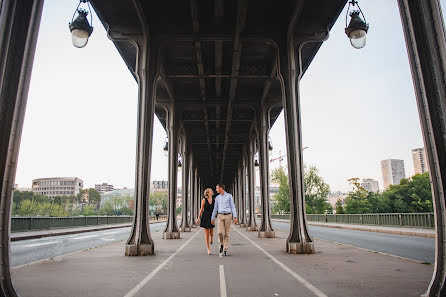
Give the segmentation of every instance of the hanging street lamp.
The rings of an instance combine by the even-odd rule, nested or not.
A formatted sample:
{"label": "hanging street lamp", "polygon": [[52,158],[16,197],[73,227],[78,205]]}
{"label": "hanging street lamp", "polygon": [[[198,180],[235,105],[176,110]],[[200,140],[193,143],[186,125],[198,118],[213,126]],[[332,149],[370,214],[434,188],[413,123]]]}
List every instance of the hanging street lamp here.
{"label": "hanging street lamp", "polygon": [[[363,48],[366,44],[366,36],[370,25],[366,23],[364,14],[362,12],[361,8],[356,0],[351,0],[348,7],[346,17],[346,25],[345,32],[349,39],[351,44],[354,48],[359,49]],[[347,19],[349,12],[350,6],[357,6],[359,10],[355,10],[350,13],[351,18],[349,23],[347,27]],[[362,18],[359,16],[362,15]]]}
{"label": "hanging street lamp", "polygon": [[163,151],[165,156],[168,156],[168,138],[166,137],[165,143],[163,147]]}
{"label": "hanging street lamp", "polygon": [[[72,42],[75,47],[80,48],[85,47],[88,42],[88,40],[93,31],[92,23],[92,17],[90,5],[88,0],[80,0],[80,1],[73,15],[71,23],[69,23],[69,28],[72,35]],[[88,7],[88,11],[84,9],[78,7],[83,3],[87,3]],[[90,23],[87,21],[87,16],[90,12]],[[77,11],[78,17],[74,19]]]}
{"label": "hanging street lamp", "polygon": [[273,147],[270,137],[268,137],[268,150],[271,152],[273,149]]}

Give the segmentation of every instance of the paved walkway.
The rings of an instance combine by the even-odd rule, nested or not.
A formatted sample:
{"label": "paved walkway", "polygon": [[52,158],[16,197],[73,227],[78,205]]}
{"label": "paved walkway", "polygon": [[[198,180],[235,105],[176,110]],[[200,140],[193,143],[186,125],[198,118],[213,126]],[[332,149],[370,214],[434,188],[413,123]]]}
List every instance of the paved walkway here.
{"label": "paved walkway", "polygon": [[154,232],[152,235],[155,241],[156,255],[143,257],[124,257],[124,242],[117,243],[60,257],[12,270],[13,280],[21,296],[67,296],[121,296],[163,296],[202,297],[297,296],[301,297],[312,296],[420,296],[428,286],[433,270],[432,266],[337,244],[322,240],[315,240],[316,255],[290,255],[284,252],[285,240],[288,234],[277,230],[275,239],[259,239],[256,232],[248,232],[238,227],[231,229],[230,248],[230,257],[220,257],[217,252],[219,244],[212,245],[213,255],[207,255],[204,243],[204,232],[199,228],[189,233],[181,233],[181,240],[162,240],[162,232]]}

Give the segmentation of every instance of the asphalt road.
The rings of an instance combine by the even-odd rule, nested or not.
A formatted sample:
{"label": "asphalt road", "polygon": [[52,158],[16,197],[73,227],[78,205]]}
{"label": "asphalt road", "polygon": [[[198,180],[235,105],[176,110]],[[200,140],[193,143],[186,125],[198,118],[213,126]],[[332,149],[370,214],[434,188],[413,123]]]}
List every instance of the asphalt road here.
{"label": "asphalt road", "polygon": [[[412,236],[395,235],[382,233],[370,232],[313,226],[309,226],[311,236],[318,238],[394,255],[429,263],[434,263],[435,241],[433,238],[428,238]],[[99,246],[127,239],[130,231],[130,227],[124,228],[59,236],[12,242],[11,245],[11,263],[13,267],[85,249]],[[289,223],[272,221],[272,225],[276,230],[289,231]],[[162,223],[151,224],[151,231],[154,232],[162,230],[166,224]]]}
{"label": "asphalt road", "polygon": [[[10,248],[11,254],[11,265],[13,267],[41,260],[74,252],[115,242],[128,239],[130,231],[130,227],[123,228],[111,229],[107,230],[66,235],[19,241],[11,242]],[[151,232],[155,232],[161,230],[165,226],[165,222],[150,224]]]}
{"label": "asphalt road", "polygon": [[[309,226],[310,235],[314,237],[367,249],[420,261],[430,263],[434,263],[435,247],[435,239],[422,237],[398,235],[381,233],[332,228],[313,226]],[[284,231],[289,231],[289,223],[273,221],[272,224],[273,228]]]}

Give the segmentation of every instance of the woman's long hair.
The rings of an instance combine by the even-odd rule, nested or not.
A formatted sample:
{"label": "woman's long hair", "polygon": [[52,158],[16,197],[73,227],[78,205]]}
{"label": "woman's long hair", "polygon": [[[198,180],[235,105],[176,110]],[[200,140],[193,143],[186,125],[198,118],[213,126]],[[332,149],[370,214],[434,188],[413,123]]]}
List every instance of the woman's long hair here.
{"label": "woman's long hair", "polygon": [[207,188],[206,190],[205,188],[204,195],[204,196],[206,199],[211,198],[213,197],[211,196],[209,196],[209,192],[211,189],[212,188]]}

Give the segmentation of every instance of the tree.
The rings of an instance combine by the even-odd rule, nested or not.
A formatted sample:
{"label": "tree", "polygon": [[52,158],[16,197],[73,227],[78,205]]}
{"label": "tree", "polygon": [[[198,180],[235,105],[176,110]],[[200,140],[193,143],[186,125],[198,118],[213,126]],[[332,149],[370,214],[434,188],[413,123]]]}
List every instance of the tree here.
{"label": "tree", "polygon": [[315,166],[311,166],[308,168],[305,167],[304,181],[305,187],[305,191],[306,213],[313,214],[322,214],[328,212],[332,212],[333,209],[328,201],[328,197],[330,193],[330,187],[319,174],[318,170]]}
{"label": "tree", "polygon": [[167,191],[161,191],[159,192],[154,192],[150,194],[150,200],[149,204],[151,207],[155,207],[155,208],[159,214],[167,214],[168,199],[168,195]]}
{"label": "tree", "polygon": [[351,178],[347,180],[353,187],[352,191],[348,192],[348,195],[345,200],[345,212],[349,214],[355,214],[366,213],[370,212],[370,207],[369,203],[367,199],[368,194],[366,190],[360,185],[359,178]]}
{"label": "tree", "polygon": [[81,214],[84,216],[92,216],[96,214],[95,210],[93,205],[87,205],[83,207]]}
{"label": "tree", "polygon": [[336,214],[344,214],[344,209],[342,205],[342,202],[339,198],[338,201],[337,201],[335,206]]}
{"label": "tree", "polygon": [[271,177],[272,181],[279,184],[279,189],[277,193],[273,197],[274,204],[272,210],[273,213],[290,213],[290,202],[289,193],[288,178],[283,167],[280,167],[272,171]]}

